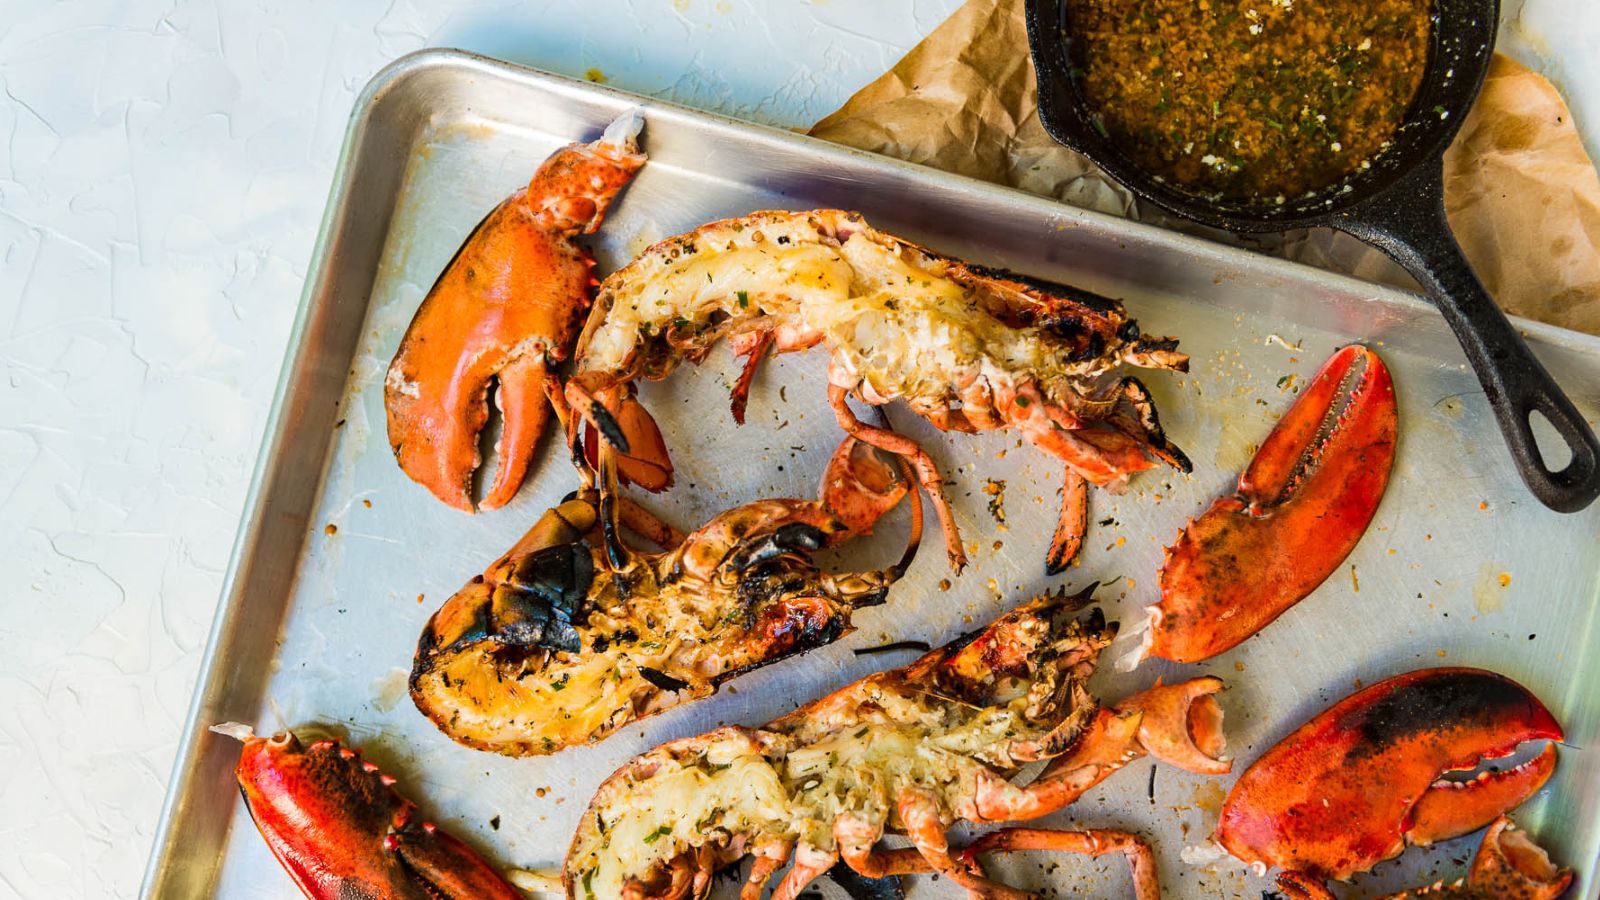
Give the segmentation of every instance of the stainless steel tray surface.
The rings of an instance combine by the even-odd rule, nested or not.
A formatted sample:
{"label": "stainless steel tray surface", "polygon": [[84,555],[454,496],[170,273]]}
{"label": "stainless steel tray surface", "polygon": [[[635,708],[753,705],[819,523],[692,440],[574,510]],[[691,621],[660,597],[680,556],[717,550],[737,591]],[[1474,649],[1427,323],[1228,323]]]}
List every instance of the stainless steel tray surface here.
{"label": "stainless steel tray surface", "polygon": [[[1600,841],[1600,657],[1595,653],[1600,572],[1600,506],[1570,517],[1546,511],[1519,484],[1477,384],[1439,317],[1414,296],[908,164],[459,53],[432,50],[397,61],[365,90],[351,123],[145,889],[148,897],[297,897],[248,819],[230,775],[238,744],[204,729],[230,719],[265,730],[321,724],[363,746],[432,816],[506,866],[556,867],[594,787],[626,759],[656,743],[726,723],[756,724],[908,655],[856,657],[852,650],[907,638],[939,644],[1042,590],[1097,581],[1107,614],[1131,624],[1154,599],[1162,546],[1233,480],[1294,394],[1336,346],[1358,339],[1378,347],[1393,370],[1401,403],[1401,443],[1391,485],[1371,529],[1341,572],[1258,637],[1203,666],[1148,665],[1121,675],[1104,659],[1094,692],[1111,700],[1166,678],[1219,673],[1236,769],[1354,686],[1418,667],[1457,663],[1501,670],[1538,692],[1569,730],[1556,779],[1516,814],[1593,895]],[[650,161],[593,242],[607,272],[654,240],[714,219],[762,208],[836,206],[862,211],[877,226],[958,255],[1122,298],[1147,332],[1178,335],[1193,361],[1190,375],[1148,375],[1166,427],[1195,461],[1195,473],[1145,472],[1123,496],[1095,492],[1082,563],[1061,579],[1045,578],[1042,564],[1061,468],[1008,434],[941,435],[903,408],[888,409],[895,426],[930,446],[950,479],[974,565],[948,589],[935,526],[924,552],[886,605],[857,614],[858,631],[828,648],[743,676],[715,697],[630,727],[604,743],[543,758],[507,759],[454,745],[412,707],[404,683],[421,625],[438,606],[576,484],[561,454],[547,452],[510,508],[470,517],[443,506],[398,470],[383,435],[382,378],[404,328],[438,272],[486,210],[519,185],[558,144],[586,138],[628,107],[643,106]],[[809,496],[839,433],[826,408],[823,353],[786,356],[762,371],[750,402],[750,425],[736,429],[727,412],[726,385],[737,369],[724,349],[644,392],[672,447],[680,486],[648,502],[684,528],[757,496]],[[1259,897],[1268,884],[1235,865],[1188,866],[1178,853],[1208,835],[1230,779],[1204,779],[1162,766],[1147,797],[1151,764],[1141,760],[1044,824],[1134,829],[1153,840],[1168,897]],[[1068,895],[1131,897],[1123,863],[1031,853],[996,863],[1005,878]],[[1600,405],[1600,339],[1522,322],[1533,348],[1592,421]],[[1358,881],[1360,896],[1458,872],[1475,838],[1408,854]],[[907,515],[903,509],[877,536],[847,548],[842,561],[892,558]],[[1004,479],[1006,527],[991,519],[982,485]],[[912,879],[912,897],[957,897],[951,884]]]}

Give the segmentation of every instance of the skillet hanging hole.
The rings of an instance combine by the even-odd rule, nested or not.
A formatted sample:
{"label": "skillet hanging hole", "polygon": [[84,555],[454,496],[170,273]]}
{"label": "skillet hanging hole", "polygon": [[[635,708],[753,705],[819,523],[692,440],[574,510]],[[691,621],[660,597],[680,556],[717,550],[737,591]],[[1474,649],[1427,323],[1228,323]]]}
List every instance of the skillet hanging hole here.
{"label": "skillet hanging hole", "polygon": [[1569,445],[1543,411],[1535,408],[1528,412],[1528,423],[1541,464],[1547,472],[1556,473],[1564,471],[1572,462],[1573,454]]}

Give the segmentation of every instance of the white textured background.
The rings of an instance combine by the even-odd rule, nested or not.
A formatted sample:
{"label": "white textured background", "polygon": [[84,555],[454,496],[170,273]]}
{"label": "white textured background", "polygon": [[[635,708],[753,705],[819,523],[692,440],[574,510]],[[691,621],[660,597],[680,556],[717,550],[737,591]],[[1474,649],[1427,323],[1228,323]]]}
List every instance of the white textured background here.
{"label": "white textured background", "polygon": [[[601,75],[615,86],[770,123],[808,125],[891,64],[959,4],[959,0],[614,0],[429,3],[232,0],[217,3],[0,1],[0,645],[0,897],[127,897],[136,894],[286,340],[353,95],[392,58],[426,46],[456,46],[576,76]],[[1600,144],[1600,12],[1592,0],[1508,0],[1503,47],[1550,74],[1568,93],[1592,153]]]}

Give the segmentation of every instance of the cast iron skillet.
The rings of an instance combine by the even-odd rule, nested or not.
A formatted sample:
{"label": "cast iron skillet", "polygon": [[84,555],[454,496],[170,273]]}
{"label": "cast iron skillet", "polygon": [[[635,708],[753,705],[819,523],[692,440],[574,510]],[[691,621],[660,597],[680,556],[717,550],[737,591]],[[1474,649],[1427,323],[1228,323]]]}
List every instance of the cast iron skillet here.
{"label": "cast iron skillet", "polygon": [[[1479,91],[1491,60],[1498,18],[1498,0],[1434,0],[1432,43],[1422,85],[1391,147],[1363,170],[1309,198],[1278,204],[1215,201],[1176,189],[1135,165],[1104,135],[1073,85],[1073,40],[1065,16],[1067,0],[1026,0],[1026,21],[1038,80],[1039,110],[1044,128],[1053,138],[1089,158],[1135,194],[1185,218],[1232,232],[1260,232],[1326,226],[1350,233],[1385,252],[1416,278],[1457,336],[1486,393],[1521,476],[1537,499],[1559,512],[1577,512],[1600,496],[1600,448],[1591,429],[1532,353],[1477,279],[1448,228],[1443,206],[1442,157]],[[1571,449],[1571,461],[1560,472],[1550,472],[1538,451],[1530,425],[1530,414],[1540,412]]]}

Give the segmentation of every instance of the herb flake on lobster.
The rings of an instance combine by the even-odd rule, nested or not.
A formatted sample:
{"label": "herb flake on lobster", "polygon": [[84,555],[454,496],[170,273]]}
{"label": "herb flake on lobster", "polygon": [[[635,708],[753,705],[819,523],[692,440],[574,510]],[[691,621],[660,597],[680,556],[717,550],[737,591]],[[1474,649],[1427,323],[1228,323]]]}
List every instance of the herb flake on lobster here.
{"label": "herb flake on lobster", "polygon": [[489,420],[488,395],[491,383],[497,384],[495,399],[503,415],[496,474],[481,503],[490,510],[509,503],[522,483],[549,412],[543,387],[546,374],[568,356],[592,297],[594,260],[576,238],[597,230],[610,204],[646,161],[635,141],[644,120],[635,110],[618,117],[594,143],[567,145],[545,160],[525,187],[502,202],[473,230],[426,295],[402,339],[386,376],[384,396],[390,446],[405,473],[447,504],[471,512],[471,480],[480,463],[479,435]]}
{"label": "herb flake on lobster", "polygon": [[1146,337],[1117,301],[1074,289],[1051,286],[947,257],[871,227],[858,214],[823,209],[804,212],[766,211],[712,223],[654,245],[603,282],[578,345],[574,375],[567,385],[567,400],[622,456],[622,474],[653,489],[667,483],[671,469],[657,431],[632,396],[636,379],[664,379],[684,360],[699,362],[724,337],[747,363],[733,390],[733,416],[741,421],[752,376],[765,355],[825,346],[829,352],[829,401],[842,428],[867,443],[909,458],[941,521],[950,562],[959,571],[966,558],[934,459],[909,439],[860,421],[847,404],[849,394],[875,406],[899,399],[940,429],[967,432],[1011,428],[1066,465],[1067,476],[1062,513],[1046,566],[1054,573],[1070,562],[1086,524],[1082,482],[1120,488],[1131,475],[1162,462],[1188,472],[1189,460],[1164,435],[1148,391],[1136,378],[1112,374],[1125,365],[1182,371],[1188,366],[1174,339]]}
{"label": "herb flake on lobster", "polygon": [[271,851],[305,895],[313,900],[350,900],[355,897],[388,900],[522,900],[523,895],[506,882],[489,862],[461,841],[419,817],[415,805],[394,789],[395,780],[361,757],[360,752],[330,738],[306,744],[287,730],[268,738],[255,736],[247,725],[216,725],[210,730],[239,739],[244,744],[235,772],[247,809]]}
{"label": "herb flake on lobster", "polygon": [[1349,556],[1369,526],[1386,488],[1394,458],[1398,425],[1394,386],[1388,370],[1376,353],[1358,344],[1341,348],[1324,364],[1269,435],[1239,480],[1236,492],[1220,497],[1205,513],[1188,524],[1168,551],[1160,576],[1161,600],[1150,608],[1148,626],[1139,656],[1154,656],[1178,662],[1198,662],[1226,651],[1257,633],[1321,585]]}
{"label": "herb flake on lobster", "polygon": [[[562,875],[570,898],[703,898],[715,873],[750,855],[756,858],[740,897],[759,899],[767,882],[792,857],[794,864],[772,893],[773,900],[794,900],[805,886],[840,861],[865,877],[935,871],[980,897],[1012,898],[1028,896],[986,878],[975,857],[984,852],[1047,848],[1093,855],[1117,851],[1129,857],[1140,900],[1159,896],[1152,852],[1140,837],[1120,831],[1059,832],[1039,828],[994,831],[963,850],[951,850],[945,832],[959,821],[994,824],[1032,819],[1062,808],[1130,761],[1146,754],[1197,773],[1225,774],[1218,679],[1208,677],[1148,690],[1102,709],[1084,684],[1116,631],[1097,611],[1075,618],[1080,599],[1054,594],[1033,599],[980,631],[929,653],[907,666],[869,676],[759,728],[729,727],[663,744],[626,764],[602,784],[581,820]],[[1024,786],[1011,781],[1022,765],[1048,760],[1039,778]],[[887,832],[904,833],[913,847],[893,851],[876,846]]]}
{"label": "herb flake on lobster", "polygon": [[[429,620],[419,640],[409,685],[415,706],[452,738],[468,746],[514,755],[551,753],[572,745],[599,740],[632,721],[708,696],[739,673],[830,643],[849,632],[853,610],[880,603],[914,557],[921,531],[920,499],[914,495],[909,544],[900,562],[884,570],[828,574],[811,563],[813,551],[865,533],[909,492],[902,461],[848,437],[835,452],[822,479],[818,500],[762,499],[721,514],[685,538],[614,493],[614,487],[589,485],[543,515],[515,546],[446,602]],[[663,553],[645,553],[626,546],[617,534],[619,522],[669,548]]]}
{"label": "herb flake on lobster", "polygon": [[1563,730],[1536,696],[1506,677],[1480,669],[1440,668],[1414,671],[1368,686],[1319,714],[1268,751],[1242,774],[1223,805],[1215,839],[1229,854],[1251,865],[1281,869],[1280,888],[1294,900],[1332,900],[1324,882],[1345,880],[1403,852],[1405,848],[1462,836],[1495,822],[1465,883],[1427,896],[1513,900],[1546,900],[1561,894],[1571,874],[1558,872],[1527,838],[1506,832],[1502,816],[1544,786],[1555,770],[1555,744],[1520,765],[1462,780],[1447,779],[1447,774],[1473,771],[1484,761],[1506,758],[1524,742],[1563,740]]}

